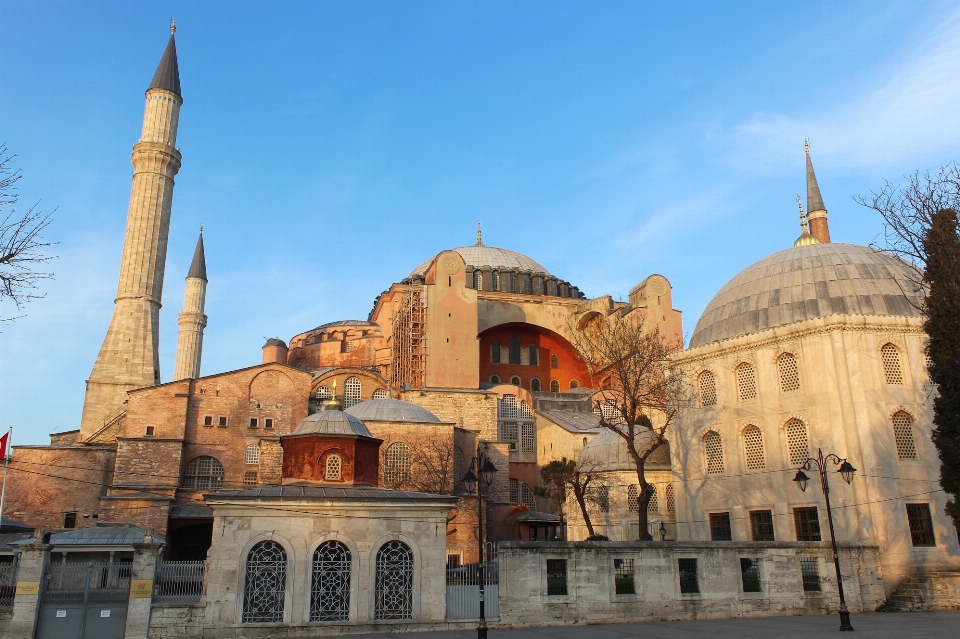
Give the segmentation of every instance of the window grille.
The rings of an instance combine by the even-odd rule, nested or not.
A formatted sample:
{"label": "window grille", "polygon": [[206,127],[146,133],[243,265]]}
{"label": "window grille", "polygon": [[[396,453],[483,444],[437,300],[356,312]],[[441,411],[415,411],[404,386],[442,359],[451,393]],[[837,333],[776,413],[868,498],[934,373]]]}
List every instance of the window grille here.
{"label": "window grille", "polygon": [[635,594],[634,571],[634,560],[631,558],[614,559],[615,594]]}
{"label": "window grille", "polygon": [[566,559],[546,559],[547,569],[547,596],[563,596],[567,595],[567,580]]}
{"label": "window grille", "polygon": [[500,377],[497,375],[492,375],[490,379],[491,383],[499,385],[501,382]]}
{"label": "window grille", "polygon": [[803,590],[806,592],[821,592],[821,587],[819,575],[817,558],[813,557],[801,557],[800,561]]}
{"label": "window grille", "polygon": [[638,485],[628,485],[627,496],[628,512],[639,512],[639,489]]}
{"label": "window grille", "polygon": [[678,559],[680,590],[682,594],[691,594],[700,592],[698,581],[697,564],[697,559],[691,559]]}
{"label": "window grille", "polygon": [[254,486],[258,484],[258,473],[255,471],[248,471],[244,473],[243,480],[243,484],[246,486]]}
{"label": "window grille", "polygon": [[375,620],[397,620],[412,619],[413,597],[413,553],[407,545],[400,541],[392,541],[379,548],[376,557],[375,603]]}
{"label": "window grille", "polygon": [[521,378],[518,376],[514,376],[512,377],[511,378],[511,384],[517,386],[521,386]]}
{"label": "window grille", "polygon": [[473,278],[473,288],[477,290],[482,290],[482,273],[479,271],[474,271]]}
{"label": "window grille", "polygon": [[809,457],[809,449],[806,425],[800,419],[793,418],[786,424],[787,443],[790,465],[793,467],[799,467],[804,465],[807,461]]}
{"label": "window grille", "polygon": [[716,382],[715,377],[712,372],[705,371],[698,377],[698,382],[701,406],[710,406],[715,405],[717,401],[716,386]]}
{"label": "window grille", "polygon": [[245,464],[259,464],[260,458],[260,451],[259,446],[255,445],[251,445],[246,447],[245,452]]}
{"label": "window grille", "polygon": [[740,563],[743,592],[762,592],[760,577],[760,560],[755,558],[740,558]]}
{"label": "window grille", "polygon": [[526,453],[536,453],[536,431],[534,423],[521,423],[521,437],[520,441],[521,445],[521,452]]}
{"label": "window grille", "polygon": [[732,532],[729,514],[727,511],[722,513],[710,513],[709,517],[711,537],[712,541],[732,541]]}
{"label": "window grille", "polygon": [[917,454],[913,433],[912,420],[910,416],[904,411],[897,411],[892,418],[896,446],[899,459],[917,459]]}
{"label": "window grille", "polygon": [[539,351],[538,347],[534,345],[529,345],[529,365],[534,366],[539,366]]}
{"label": "window grille", "polygon": [[348,408],[360,402],[361,390],[361,383],[359,379],[355,377],[348,377],[344,383],[344,408]]}
{"label": "window grille", "polygon": [[500,418],[515,419],[519,418],[518,408],[515,396],[511,395],[505,395],[498,400],[498,415]]}
{"label": "window grille", "polygon": [[522,419],[532,419],[532,412],[528,404],[522,399],[519,405],[519,417]]}
{"label": "window grille", "polygon": [[517,290],[517,280],[515,275],[514,274],[510,274],[509,279],[510,288],[510,292],[516,292]]}
{"label": "window grille", "polygon": [[344,343],[344,352],[349,353],[353,352],[354,346],[354,341],[352,340],[345,340]]}
{"label": "window grille", "polygon": [[913,546],[936,546],[929,504],[924,503],[922,504],[906,504],[910,533]]}
{"label": "window grille", "polygon": [[412,457],[410,449],[407,445],[401,442],[397,442],[390,445],[386,450],[384,457],[384,466],[383,470],[384,482],[387,486],[396,486],[403,485],[409,482]]}
{"label": "window grille", "polygon": [[532,489],[526,484],[520,481],[519,488],[519,498],[518,503],[531,509],[535,509],[535,496]]}
{"label": "window grille", "polygon": [[517,336],[512,336],[509,340],[509,364],[513,365],[517,365],[521,364],[521,353],[520,338]]}
{"label": "window grille", "polygon": [[342,476],[342,460],[340,456],[335,454],[327,456],[325,467],[325,479],[329,481],[334,481],[341,480]]}
{"label": "window grille", "polygon": [[780,390],[784,393],[794,391],[800,389],[800,383],[798,363],[796,357],[791,353],[785,353],[778,358],[778,369],[780,385]]}
{"label": "window grille", "polygon": [[387,393],[385,389],[378,389],[373,392],[372,399],[383,399],[387,398]]}
{"label": "window grille", "polygon": [[555,369],[559,368],[559,360],[558,355],[552,353],[551,358],[551,368]]}
{"label": "window grille", "polygon": [[803,508],[795,508],[794,513],[795,523],[798,541],[821,541],[821,533],[818,512],[816,507],[805,507]]}
{"label": "window grille", "polygon": [[749,516],[750,514],[751,533],[753,541],[775,541],[774,525],[771,510],[760,510],[758,511],[750,511]]}
{"label": "window grille", "polygon": [[464,453],[460,447],[454,447],[454,485],[457,486],[461,483],[464,475]]}
{"label": "window grille", "polygon": [[892,385],[903,385],[903,380],[902,371],[898,349],[892,343],[885,343],[881,349],[881,356],[886,383]]}
{"label": "window grille", "polygon": [[648,513],[659,513],[659,498],[658,491],[654,485],[650,485],[651,492],[651,496],[647,507]]}
{"label": "window grille", "polygon": [[623,420],[618,405],[612,400],[606,400],[603,402],[597,404],[594,408],[593,413],[598,416],[602,417],[608,424],[622,424]]}
{"label": "window grille", "polygon": [[500,279],[498,273],[494,272],[492,275],[492,291],[499,291],[499,287]]}
{"label": "window grille", "polygon": [[714,431],[709,431],[703,439],[706,454],[707,466],[707,474],[719,474],[724,472],[724,464],[722,442],[720,435]]}
{"label": "window grille", "polygon": [[669,514],[675,514],[675,507],[674,488],[672,484],[668,484],[665,491],[666,497],[666,512]]}
{"label": "window grille", "polygon": [[310,621],[345,621],[349,620],[350,597],[351,553],[345,545],[336,541],[327,541],[320,545],[313,554]]}
{"label": "window grille", "polygon": [[752,425],[746,428],[743,433],[743,437],[746,466],[748,470],[761,470],[765,468],[765,460],[762,431],[756,426]]}
{"label": "window grille", "polygon": [[736,373],[739,401],[751,400],[757,398],[757,389],[755,372],[753,366],[744,362],[736,368]]}
{"label": "window grille", "polygon": [[609,492],[610,490],[609,486],[603,485],[599,485],[596,489],[596,499],[599,507],[602,512],[609,512],[610,506]]}
{"label": "window grille", "polygon": [[499,425],[499,441],[517,441],[519,438],[518,422],[501,422]]}
{"label": "window grille", "polygon": [[570,390],[579,388],[579,382],[575,379],[570,381],[569,386]]}
{"label": "window grille", "polygon": [[330,389],[325,386],[319,386],[315,392],[315,398],[321,400],[326,400],[331,399],[332,395]]}
{"label": "window grille", "polygon": [[560,392],[560,385],[558,380],[551,380],[550,385],[550,391],[556,393]]}
{"label": "window grille", "polygon": [[515,504],[520,503],[520,484],[519,480],[510,477],[509,482],[509,499],[510,503]]}
{"label": "window grille", "polygon": [[212,457],[206,456],[200,456],[190,461],[187,465],[182,484],[183,488],[199,490],[214,489],[218,489],[222,488],[224,472],[222,466],[218,460]]}
{"label": "window grille", "polygon": [[286,554],[282,547],[274,541],[264,541],[255,545],[249,552],[246,563],[242,623],[274,623],[283,622],[286,573]]}
{"label": "window grille", "polygon": [[491,345],[491,363],[497,364],[501,363],[501,346],[499,342],[493,342]]}

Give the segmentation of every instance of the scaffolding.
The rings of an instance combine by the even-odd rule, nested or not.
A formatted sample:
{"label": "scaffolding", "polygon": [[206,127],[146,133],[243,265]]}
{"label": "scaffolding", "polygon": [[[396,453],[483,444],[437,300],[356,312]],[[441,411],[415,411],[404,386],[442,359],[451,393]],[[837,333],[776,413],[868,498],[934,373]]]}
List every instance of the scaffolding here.
{"label": "scaffolding", "polygon": [[401,300],[399,309],[393,320],[391,350],[392,385],[396,388],[403,389],[420,388],[424,387],[425,353],[425,323],[426,317],[422,286],[418,284],[408,285]]}

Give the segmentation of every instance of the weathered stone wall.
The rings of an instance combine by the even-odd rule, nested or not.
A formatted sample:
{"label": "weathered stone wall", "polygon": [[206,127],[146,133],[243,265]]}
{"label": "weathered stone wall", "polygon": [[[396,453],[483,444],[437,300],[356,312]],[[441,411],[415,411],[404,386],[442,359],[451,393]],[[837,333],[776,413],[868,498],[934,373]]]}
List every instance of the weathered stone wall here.
{"label": "weathered stone wall", "polygon": [[424,407],[444,422],[450,422],[468,430],[479,431],[481,440],[486,441],[496,441],[498,436],[497,431],[497,394],[489,391],[471,390],[452,390],[430,389],[429,392],[416,390],[401,393],[399,398]]}
{"label": "weathered stone wall", "polygon": [[910,576],[900,582],[896,589],[888,599],[886,609],[897,611],[916,611],[960,609],[960,572],[922,572]]}
{"label": "weathered stone wall", "polygon": [[159,639],[189,637],[202,637],[206,604],[172,604],[154,603],[151,608],[149,639]]}
{"label": "weathered stone wall", "polygon": [[[652,542],[623,543],[515,542],[501,544],[499,553],[500,585],[500,623],[507,626],[556,625],[753,616],[779,616],[836,612],[839,602],[831,550],[828,544],[789,542],[774,543]],[[844,543],[839,551],[846,603],[851,612],[873,611],[885,600],[877,547]],[[546,561],[551,559],[566,559],[567,595],[548,595]],[[694,594],[680,593],[678,558],[696,558],[700,593]],[[615,594],[614,559],[632,560],[635,594]],[[761,592],[744,592],[739,558],[759,559]],[[822,592],[803,591],[800,557],[816,557]]]}

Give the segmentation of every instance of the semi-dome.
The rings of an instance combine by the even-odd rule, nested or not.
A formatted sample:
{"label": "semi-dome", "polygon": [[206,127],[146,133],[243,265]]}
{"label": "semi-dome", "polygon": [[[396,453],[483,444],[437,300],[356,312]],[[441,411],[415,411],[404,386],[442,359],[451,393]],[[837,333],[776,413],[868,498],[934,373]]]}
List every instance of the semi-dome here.
{"label": "semi-dome", "polygon": [[411,402],[388,398],[374,399],[356,404],[347,409],[345,413],[361,420],[387,422],[441,423],[441,420],[428,410]]}
{"label": "semi-dome", "polygon": [[[627,443],[623,437],[609,429],[603,428],[596,436],[587,443],[580,453],[579,459],[584,468],[597,472],[629,471],[636,472],[636,467],[627,447]],[[647,468],[659,464],[668,464],[670,456],[669,449],[669,443],[663,443],[647,460]],[[655,439],[655,435],[652,431],[639,429],[635,439],[637,449],[641,454],[647,451]]]}
{"label": "semi-dome", "polygon": [[[478,269],[485,268],[498,269],[506,271],[513,271],[550,276],[549,272],[545,268],[530,257],[514,251],[482,245],[476,245],[451,249],[459,254],[467,265]],[[438,256],[434,256],[421,264],[409,274],[409,278],[423,277],[431,264]]]}
{"label": "semi-dome", "polygon": [[838,314],[851,315],[876,315],[918,317],[922,298],[913,281],[914,275],[912,267],[892,254],[863,246],[838,243],[817,243],[784,250],[764,258],[741,271],[714,296],[699,320],[690,341],[692,348],[810,319]]}
{"label": "semi-dome", "polygon": [[297,426],[292,435],[309,435],[314,434],[318,435],[349,436],[356,435],[368,437],[372,437],[370,432],[358,417],[339,410],[323,410],[307,416]]}

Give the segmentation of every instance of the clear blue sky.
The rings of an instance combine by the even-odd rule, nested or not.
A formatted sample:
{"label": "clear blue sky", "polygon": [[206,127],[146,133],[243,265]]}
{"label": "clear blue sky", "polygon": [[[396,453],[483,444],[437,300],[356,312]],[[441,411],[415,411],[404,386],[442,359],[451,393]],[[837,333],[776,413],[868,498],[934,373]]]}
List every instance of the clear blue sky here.
{"label": "clear blue sky", "polygon": [[592,295],[621,297],[653,271],[670,278],[688,337],[711,296],[730,278],[753,261],[790,245],[799,232],[794,195],[804,191],[803,138],[808,135],[835,241],[870,244],[882,230],[879,220],[850,199],[915,170],[931,170],[960,157],[960,12],[954,2],[457,2],[60,2],[0,3],[0,137],[20,156],[22,207],[41,199],[44,209],[59,208],[48,236],[57,241],[56,280],[42,284],[47,297],[29,304],[24,317],[0,331],[0,427],[14,426],[16,443],[45,443],[47,433],[78,428],[84,388],[112,311],[131,180],[130,151],[140,132],[145,93],[175,19],[183,97],[178,144],[184,157],[175,192],[162,314],[161,379],[171,380],[184,281],[200,223],[204,224],[209,281],[203,375],[258,363],[264,336],[290,336],[333,319],[365,318],[376,295],[434,253],[474,242],[477,219],[483,222],[485,244],[524,252]]}

